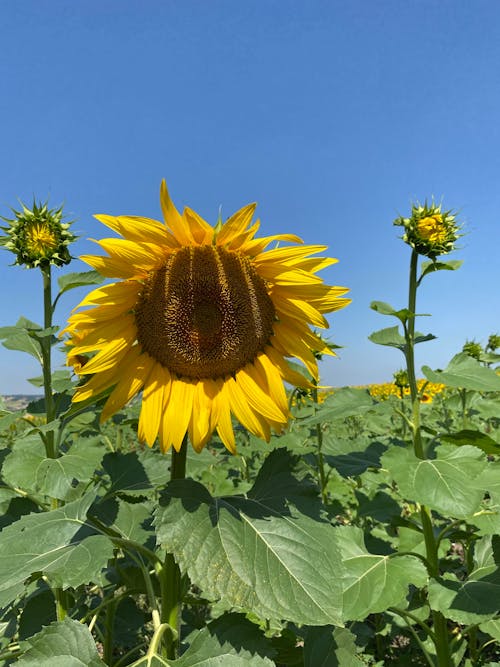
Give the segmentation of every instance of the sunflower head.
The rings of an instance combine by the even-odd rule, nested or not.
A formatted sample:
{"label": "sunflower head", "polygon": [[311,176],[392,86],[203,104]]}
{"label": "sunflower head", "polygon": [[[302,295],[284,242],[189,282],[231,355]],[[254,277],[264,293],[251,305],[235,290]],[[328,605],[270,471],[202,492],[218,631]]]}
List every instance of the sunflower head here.
{"label": "sunflower head", "polygon": [[433,259],[440,255],[449,253],[455,249],[456,242],[460,236],[455,214],[451,211],[442,211],[441,206],[436,205],[432,202],[429,206],[426,201],[425,205],[417,204],[412,205],[411,214],[409,218],[399,217],[393,223],[404,228],[403,240],[420,254]]}
{"label": "sunflower head", "polygon": [[[142,391],[142,401],[138,432],[140,440],[152,446],[157,437],[164,452],[171,446],[178,450],[186,433],[195,449],[200,451],[215,430],[230,451],[236,451],[232,417],[256,435],[269,441],[271,431],[280,432],[288,425],[289,409],[283,382],[307,388],[314,384],[288,365],[286,358],[298,358],[311,378],[318,379],[317,357],[334,352],[310,327],[328,327],[324,314],[344,307],[350,300],[341,297],[347,289],[325,285],[316,273],[337,260],[316,256],[326,246],[305,246],[296,235],[285,234],[256,238],[259,222],[253,222],[254,204],[243,207],[223,223],[220,218],[213,227],[189,207],[179,214],[162,182],[160,193],[164,222],[141,217],[100,215],[96,218],[122,236],[99,241],[108,256],[88,256],[81,258],[106,277],[118,279],[89,293],[71,316],[66,330],[70,335],[71,349],[67,359],[87,381],[76,389],[74,402],[109,394],[101,416],[105,420]],[[278,241],[294,244],[269,250],[268,245]],[[80,355],[91,355],[83,366]]]}
{"label": "sunflower head", "polygon": [[21,202],[22,210],[18,211],[12,209],[14,215],[13,219],[3,218],[9,225],[1,228],[5,233],[0,242],[4,247],[14,253],[16,257],[15,264],[32,268],[39,267],[43,269],[50,265],[62,266],[71,262],[71,257],[68,247],[76,238],[70,230],[70,222],[62,222],[62,207],[55,209],[49,209],[47,203],[38,203],[34,201],[32,207],[28,208]]}

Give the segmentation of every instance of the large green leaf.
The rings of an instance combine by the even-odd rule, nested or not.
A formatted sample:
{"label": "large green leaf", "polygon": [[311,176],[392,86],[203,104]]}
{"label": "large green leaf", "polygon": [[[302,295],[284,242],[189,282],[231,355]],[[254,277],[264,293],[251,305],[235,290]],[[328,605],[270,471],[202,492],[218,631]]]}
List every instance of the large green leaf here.
{"label": "large green leaf", "polygon": [[44,446],[40,437],[36,433],[17,438],[12,448],[11,453],[7,455],[2,467],[2,476],[4,480],[9,486],[22,489],[26,492],[37,492],[36,474],[39,466],[46,456]]}
{"label": "large green leaf", "polygon": [[68,452],[56,459],[44,458],[36,468],[36,483],[41,492],[51,497],[65,499],[76,481],[90,481],[104,454],[104,449],[98,438],[82,438],[72,446]]}
{"label": "large green leaf", "polygon": [[258,629],[242,616],[238,614],[226,614],[211,623],[206,627],[189,635],[186,641],[190,645],[180,658],[176,660],[168,660],[157,653],[149,654],[134,662],[130,667],[274,667],[275,663],[271,658],[275,655],[270,643]]}
{"label": "large green leaf", "polygon": [[188,638],[190,645],[184,654],[177,660],[171,662],[172,667],[235,667],[274,667],[275,663],[271,659],[274,653],[269,640],[265,638],[258,628],[239,614],[225,614],[200,631],[195,633]]}
{"label": "large green leaf", "polygon": [[86,521],[86,514],[96,495],[92,493],[60,508],[47,512],[28,515],[7,527],[0,533],[0,605],[10,602],[23,590],[25,580],[33,575],[46,574],[55,585],[65,588],[78,586],[98,579],[100,572],[112,555],[113,546],[107,537],[94,534],[94,530]]}
{"label": "large green leaf", "polygon": [[480,449],[466,445],[458,448],[448,445],[444,445],[436,449],[437,458],[423,460],[416,457],[412,450],[395,446],[382,456],[382,467],[387,469],[399,488],[400,492],[405,498],[428,506],[446,516],[461,518],[469,517],[477,510],[484,495],[480,476],[485,472],[488,464],[485,456]]}
{"label": "large green leaf", "polygon": [[419,559],[406,555],[399,556],[395,555],[386,556],[369,553],[365,547],[363,531],[357,527],[345,526],[336,529],[338,543],[342,556],[343,620],[361,620],[372,613],[379,613],[394,605],[400,604],[407,594],[409,584],[420,588],[427,583],[427,571]]}
{"label": "large green leaf", "polygon": [[323,627],[308,628],[304,642],[304,667],[361,667],[366,664],[359,656],[355,637],[350,631],[345,628],[334,628],[330,626]]}
{"label": "large green leaf", "polygon": [[297,422],[301,426],[313,424],[365,413],[376,405],[376,401],[370,396],[368,390],[347,387],[335,391],[333,395],[327,398],[325,402],[317,407],[314,415],[303,419]]}
{"label": "large green leaf", "polygon": [[27,640],[22,644],[28,647],[25,653],[15,664],[19,667],[105,667],[105,663],[100,658],[95,643],[87,626],[67,617],[64,621],[52,623],[36,635]]}
{"label": "large green leaf", "polygon": [[479,362],[465,353],[460,353],[455,356],[444,371],[433,371],[427,366],[422,366],[422,371],[427,379],[433,382],[442,383],[448,386],[480,391],[500,391],[500,377],[491,369],[484,366]]}
{"label": "large green leaf", "polygon": [[103,468],[110,478],[111,482],[111,491],[142,495],[151,489],[165,485],[170,477],[170,457],[163,455],[157,450],[147,450],[142,451],[128,452],[115,452],[106,454],[103,459]]}
{"label": "large green leaf", "polygon": [[298,458],[292,456],[285,450],[276,450],[269,455],[248,497],[232,497],[213,498],[202,485],[190,480],[171,482],[162,497],[156,520],[158,538],[174,555],[182,570],[188,573],[192,583],[198,586],[206,598],[220,601],[226,608],[253,613],[262,618],[283,619],[310,625],[339,624],[342,604],[339,574],[341,559],[335,540],[335,529],[328,523],[318,519],[317,490],[304,480]]}
{"label": "large green leaf", "polygon": [[380,468],[380,457],[386,449],[386,445],[377,440],[370,439],[364,436],[353,439],[338,438],[331,434],[324,435],[323,446],[323,453],[328,464],[344,477],[355,477],[361,474],[370,468]]}
{"label": "large green leaf", "polygon": [[431,581],[429,585],[429,602],[432,609],[440,611],[448,618],[465,625],[483,622],[496,616],[500,610],[500,570],[498,566],[500,559],[500,536],[496,535],[492,537],[482,537],[475,546],[474,568],[465,582],[449,575],[445,578]]}
{"label": "large green leaf", "polygon": [[458,446],[471,445],[479,448],[487,454],[498,454],[500,451],[500,444],[486,434],[480,431],[469,429],[463,429],[463,430],[450,434],[444,434],[441,436],[441,440]]}

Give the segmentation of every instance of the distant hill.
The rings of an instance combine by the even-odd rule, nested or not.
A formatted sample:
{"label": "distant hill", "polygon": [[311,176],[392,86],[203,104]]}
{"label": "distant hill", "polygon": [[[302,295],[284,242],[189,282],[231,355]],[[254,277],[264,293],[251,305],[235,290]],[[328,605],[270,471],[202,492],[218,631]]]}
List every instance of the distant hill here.
{"label": "distant hill", "polygon": [[0,406],[9,411],[24,410],[29,403],[43,397],[39,394],[25,395],[27,394],[16,394],[14,395],[5,395],[0,397]]}

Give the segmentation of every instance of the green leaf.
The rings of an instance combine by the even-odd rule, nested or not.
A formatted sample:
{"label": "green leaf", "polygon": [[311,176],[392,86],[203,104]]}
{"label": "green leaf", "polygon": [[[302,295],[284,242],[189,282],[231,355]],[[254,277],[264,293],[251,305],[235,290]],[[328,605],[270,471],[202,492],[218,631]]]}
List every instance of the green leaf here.
{"label": "green leaf", "polygon": [[464,262],[460,260],[450,260],[445,262],[439,261],[431,261],[423,262],[421,266],[421,275],[418,282],[422,280],[424,276],[428,275],[430,273],[441,270],[457,270]]}
{"label": "green leaf", "polygon": [[480,391],[500,391],[500,377],[493,370],[482,365],[476,360],[464,353],[460,353],[455,356],[444,371],[433,371],[427,366],[422,366],[422,371],[427,379],[433,382],[442,383],[448,386]]}
{"label": "green leaf", "polygon": [[372,333],[368,337],[372,342],[377,344],[394,347],[404,351],[406,344],[405,338],[400,334],[398,324],[397,326],[382,329]]}
{"label": "green leaf", "polygon": [[152,518],[152,508],[150,503],[137,502],[131,503],[114,498],[110,498],[99,503],[95,508],[94,515],[105,525],[117,533],[124,539],[145,545],[148,541],[152,541],[150,547],[154,547],[154,533],[151,526]]}
{"label": "green leaf", "polygon": [[56,620],[56,610],[54,594],[46,585],[44,588],[37,588],[24,604],[19,623],[19,636],[21,640],[28,638],[41,631],[43,627],[48,625]]}
{"label": "green leaf", "polygon": [[104,448],[97,438],[82,438],[73,445],[68,452],[56,459],[44,458],[38,465],[36,469],[36,482],[39,489],[45,494],[53,498],[66,499],[68,493],[74,485],[74,481],[90,481],[104,454]]}
{"label": "green leaf", "polygon": [[487,454],[498,454],[500,450],[500,444],[483,432],[470,429],[464,429],[455,433],[441,435],[441,440],[458,446],[471,445],[479,448]]}
{"label": "green leaf", "polygon": [[361,620],[370,614],[385,611],[388,607],[399,604],[407,594],[409,585],[421,587],[427,584],[427,571],[419,559],[408,555],[398,556],[389,556],[370,554],[365,547],[363,532],[359,527],[343,526],[336,529],[336,540],[342,555],[343,572],[342,576],[343,598],[343,620]]}
{"label": "green leaf", "polygon": [[324,437],[323,444],[323,452],[326,462],[340,474],[344,477],[356,477],[360,475],[370,468],[380,468],[380,457],[386,449],[386,445],[376,440],[370,439],[363,436],[353,439],[344,439],[338,438],[333,435],[328,434]]}
{"label": "green leaf", "polygon": [[364,389],[352,388],[347,387],[335,391],[332,395],[327,398],[324,403],[316,407],[316,411],[314,415],[297,421],[300,426],[309,425],[333,420],[343,418],[354,415],[363,414],[376,406],[376,402],[370,395],[368,390]]}
{"label": "green leaf", "polygon": [[192,634],[189,638],[190,646],[178,660],[171,661],[172,667],[224,667],[274,667],[274,652],[268,639],[264,637],[257,627],[238,614],[226,614],[210,623],[206,628]]}
{"label": "green leaf", "polygon": [[[73,388],[73,382],[71,376],[71,372],[68,370],[56,370],[51,377],[52,388],[54,392],[64,392]],[[28,379],[29,382],[35,386],[40,387],[44,387],[44,380],[43,375],[37,377]]]}
{"label": "green leaf", "polygon": [[[41,348],[39,342],[31,337],[27,331],[20,329],[5,338],[2,343],[5,348],[12,350],[26,352],[36,359],[41,365],[42,361],[42,357]],[[1,336],[1,330],[0,332],[0,338]]]}
{"label": "green leaf", "polygon": [[201,484],[189,480],[171,481],[162,497],[156,520],[158,540],[172,551],[182,570],[187,572],[192,583],[200,588],[207,599],[220,601],[226,608],[253,613],[261,618],[284,619],[303,624],[319,625],[340,623],[341,593],[339,578],[340,556],[335,544],[335,530],[330,524],[317,519],[318,506],[317,493],[308,501],[312,488],[309,484],[305,487],[303,475],[295,471],[300,461],[285,450],[276,450],[266,459],[253,488],[246,498],[234,497],[213,498]]}
{"label": "green leaf", "polygon": [[389,471],[404,498],[426,505],[446,516],[461,518],[469,517],[478,509],[484,494],[481,477],[487,467],[486,457],[479,449],[467,445],[457,448],[450,445],[444,445],[436,449],[437,458],[423,460],[416,457],[412,450],[398,447],[393,448],[386,452],[382,458],[382,466]]}
{"label": "green leaf", "polygon": [[397,318],[403,323],[407,321],[412,315],[411,311],[405,308],[399,310],[395,310],[390,304],[380,301],[371,301],[370,308],[379,313],[385,315],[389,315],[393,316]]}
{"label": "green leaf", "polygon": [[84,286],[98,285],[104,282],[104,278],[97,271],[91,270],[92,271],[69,273],[59,277],[58,282],[60,293],[61,295],[71,289]]}
{"label": "green leaf", "polygon": [[151,489],[165,485],[170,475],[170,461],[168,457],[156,450],[148,450],[141,452],[115,452],[106,454],[103,459],[102,464],[105,471],[111,479],[111,493],[124,492],[131,494],[143,495]]}
{"label": "green leaf", "polygon": [[112,556],[113,548],[109,539],[101,535],[95,535],[93,529],[86,521],[86,514],[96,494],[89,494],[56,510],[24,516],[18,521],[5,528],[0,534],[0,605],[10,602],[23,590],[25,580],[35,574],[43,573],[60,588],[75,587],[98,579],[101,570]]}
{"label": "green leaf", "polygon": [[105,667],[105,663],[100,659],[95,643],[87,626],[67,617],[64,621],[54,623],[46,627],[36,635],[25,641],[25,645],[29,647],[24,655],[15,663],[19,667]]}
{"label": "green leaf", "polygon": [[366,664],[358,655],[358,649],[356,645],[356,637],[350,631],[345,628],[334,628],[331,626],[308,628],[304,642],[304,667],[361,667]]}
{"label": "green leaf", "polygon": [[500,559],[500,536],[496,535],[492,537],[482,537],[475,546],[474,569],[464,582],[451,575],[437,580],[431,580],[429,584],[429,602],[432,609],[443,612],[447,618],[466,625],[483,622],[497,615],[500,610],[500,570],[498,566]]}
{"label": "green leaf", "polygon": [[19,488],[29,492],[37,492],[36,475],[37,469],[46,456],[44,446],[40,437],[36,434],[32,434],[17,438],[12,447],[11,453],[6,456],[2,469],[2,477],[8,485],[14,488]]}

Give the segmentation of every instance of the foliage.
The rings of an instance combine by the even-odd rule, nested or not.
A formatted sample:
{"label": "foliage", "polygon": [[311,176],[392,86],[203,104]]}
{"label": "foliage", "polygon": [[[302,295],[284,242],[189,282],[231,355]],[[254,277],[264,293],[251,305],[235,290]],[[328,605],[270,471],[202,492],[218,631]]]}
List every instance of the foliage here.
{"label": "foliage", "polygon": [[[413,345],[433,338],[414,331],[414,303],[399,311],[382,302],[373,302],[374,310],[399,322],[370,336],[374,342],[401,350],[407,363],[405,382],[392,391],[348,387],[325,394],[315,390],[290,395],[294,418],[286,435],[272,437],[268,445],[237,427],[238,455],[231,455],[216,437],[200,454],[187,450],[186,476],[172,474],[176,459],[137,445],[138,404],[134,402],[104,426],[98,424],[101,401],[70,407],[75,382],[65,370],[48,374],[49,348],[58,343],[51,316],[58,296],[41,326],[24,318],[0,331],[6,347],[33,355],[41,364],[42,376],[31,381],[44,389],[44,397],[19,411],[0,411],[0,607],[0,662],[5,665],[33,666],[184,667],[261,667],[394,665],[485,666],[500,660],[500,380],[491,361],[458,353],[444,370],[422,369],[426,379],[417,383],[412,363]],[[100,280],[91,272],[59,279],[60,292]],[[415,291],[423,277],[455,265],[434,263],[412,282]],[[181,601],[182,621],[176,626],[172,613]]]}

